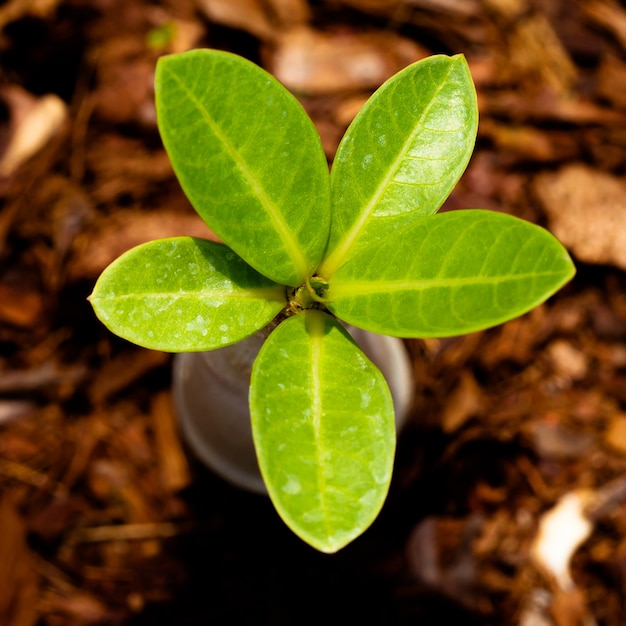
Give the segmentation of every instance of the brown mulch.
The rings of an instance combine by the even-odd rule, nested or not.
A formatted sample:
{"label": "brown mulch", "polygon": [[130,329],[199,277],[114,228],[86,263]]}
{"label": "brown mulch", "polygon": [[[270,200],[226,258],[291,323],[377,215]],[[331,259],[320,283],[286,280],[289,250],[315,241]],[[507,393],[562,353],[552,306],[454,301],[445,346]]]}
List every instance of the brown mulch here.
{"label": "brown mulch", "polygon": [[[203,624],[440,624],[540,626],[621,626],[626,619],[626,7],[614,0],[169,0],[9,0],[0,6],[0,624],[8,626]],[[408,425],[402,434],[392,490],[380,518],[366,534],[334,557],[318,554],[289,533],[265,498],[231,488],[192,458],[178,436],[170,392],[171,355],[142,350],[112,336],[97,322],[86,299],[100,271],[126,248],[155,237],[207,232],[178,187],[156,131],[152,82],[157,56],[194,47],[216,47],[243,54],[267,68],[298,96],[318,127],[330,160],[348,123],[371,92],[395,71],[430,53],[465,53],[477,85],[481,118],[476,154],[445,208],[479,207],[508,212],[550,228],[575,257],[579,272],[571,284],[535,311],[498,328],[456,339],[409,341],[418,392]],[[535,556],[542,520],[564,495],[585,493],[591,534],[571,559],[572,584],[565,589]]]}

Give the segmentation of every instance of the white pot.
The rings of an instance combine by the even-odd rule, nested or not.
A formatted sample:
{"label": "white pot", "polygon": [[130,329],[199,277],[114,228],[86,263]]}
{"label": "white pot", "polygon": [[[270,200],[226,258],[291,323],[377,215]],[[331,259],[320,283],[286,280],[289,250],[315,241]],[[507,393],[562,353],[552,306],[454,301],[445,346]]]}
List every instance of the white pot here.
{"label": "white pot", "polygon": [[[270,331],[269,327],[244,340],[231,346],[207,352],[183,353],[174,356],[173,393],[175,406],[181,425],[183,436],[193,452],[202,462],[226,480],[242,488],[259,493],[267,493],[257,463],[251,429],[248,401],[248,393],[252,363]],[[348,326],[348,330],[364,352],[378,367],[386,378],[393,397],[396,419],[396,430],[399,431],[406,417],[412,401],[414,387],[412,367],[403,341]]]}

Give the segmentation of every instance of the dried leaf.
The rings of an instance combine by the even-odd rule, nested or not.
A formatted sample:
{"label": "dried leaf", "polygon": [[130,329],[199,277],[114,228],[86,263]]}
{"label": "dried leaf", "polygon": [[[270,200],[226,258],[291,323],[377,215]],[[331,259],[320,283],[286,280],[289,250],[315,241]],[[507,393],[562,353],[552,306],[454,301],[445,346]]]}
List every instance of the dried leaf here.
{"label": "dried leaf", "polygon": [[548,131],[526,126],[514,125],[510,123],[500,124],[488,118],[480,126],[481,135],[489,137],[507,159],[515,158],[537,162],[544,162],[557,161],[570,157],[574,157],[578,154],[579,146],[570,133],[562,133],[552,130]]}
{"label": "dried leaf", "polygon": [[455,431],[462,427],[467,420],[481,411],[483,407],[483,403],[481,390],[472,374],[467,370],[463,370],[458,384],[452,392],[445,405],[442,416],[441,421],[444,432],[450,433]]}
{"label": "dried leaf", "polygon": [[262,40],[272,40],[276,34],[276,30],[260,0],[196,0],[200,9],[213,22],[234,28],[246,31],[258,37]]}
{"label": "dried leaf", "polygon": [[512,79],[519,83],[520,79],[527,78],[536,83],[532,86],[542,85],[558,93],[569,94],[577,77],[577,70],[572,61],[545,14],[541,13],[533,13],[529,17],[515,21],[507,57],[509,63],[503,65],[505,74],[511,75]]}
{"label": "dried leaf", "polygon": [[568,166],[557,172],[541,174],[534,180],[533,189],[541,201],[550,221],[550,228],[554,235],[582,261],[589,263],[614,265],[622,269],[626,269],[626,187],[622,181],[606,173],[577,164]]}
{"label": "dried leaf", "polygon": [[41,319],[45,307],[44,298],[40,293],[25,286],[11,285],[0,283],[0,321],[24,328],[30,328],[35,326]]}
{"label": "dried leaf", "polygon": [[588,367],[588,358],[584,353],[565,340],[556,340],[549,345],[547,349],[547,353],[551,361],[557,376],[567,380],[579,380],[583,378],[587,375]]}
{"label": "dried leaf", "polygon": [[585,514],[585,508],[592,500],[592,492],[584,490],[579,490],[567,493],[548,511],[541,517],[537,534],[531,547],[531,555],[536,565],[546,574],[557,583],[559,589],[565,592],[573,592],[575,587],[570,570],[570,561],[574,553],[591,534],[594,526]]}
{"label": "dried leaf", "polygon": [[299,28],[287,32],[278,40],[275,53],[268,59],[269,69],[282,83],[295,92],[315,94],[377,88],[388,78],[411,63],[428,55],[424,48],[405,38],[389,33],[328,32],[324,33],[307,28]]}
{"label": "dried leaf", "polygon": [[[17,171],[21,165],[33,156],[51,140],[61,129],[67,117],[67,108],[64,102],[55,94],[47,94],[26,105],[26,111],[19,114],[19,122],[15,125],[13,133],[5,152],[0,159],[0,177],[8,177]],[[25,98],[19,97],[20,102],[25,102]],[[18,99],[13,97],[12,101],[16,103]],[[15,92],[19,88],[13,88]],[[8,93],[5,91],[5,99]]]}

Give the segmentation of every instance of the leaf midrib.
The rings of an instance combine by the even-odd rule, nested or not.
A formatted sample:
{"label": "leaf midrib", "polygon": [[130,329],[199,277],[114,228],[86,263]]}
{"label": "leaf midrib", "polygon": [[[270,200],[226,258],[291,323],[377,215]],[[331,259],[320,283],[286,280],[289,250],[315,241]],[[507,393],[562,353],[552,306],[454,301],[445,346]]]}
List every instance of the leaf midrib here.
{"label": "leaf midrib", "polygon": [[239,152],[231,143],[199,99],[195,95],[187,86],[181,77],[170,71],[170,75],[199,111],[205,121],[215,135],[222,144],[233,161],[240,170],[264,209],[269,216],[280,238],[283,242],[290,258],[299,277],[304,277],[309,269],[308,261],[293,233],[289,228],[281,212],[249,168],[245,160]]}
{"label": "leaf midrib", "polygon": [[404,291],[418,291],[435,288],[451,288],[468,286],[491,285],[541,278],[563,276],[561,271],[530,272],[521,274],[484,277],[480,278],[472,277],[458,278],[448,278],[413,280],[403,280],[387,281],[383,280],[373,281],[369,280],[357,281],[347,281],[333,284],[327,294],[331,301],[338,297],[362,296]]}
{"label": "leaf midrib", "polygon": [[153,299],[177,299],[184,298],[205,299],[209,298],[248,299],[260,299],[269,301],[282,300],[286,300],[281,290],[268,288],[264,289],[228,291],[216,290],[187,290],[164,292],[146,292],[127,294],[111,294],[95,295],[94,300],[134,300],[143,301],[147,297]]}
{"label": "leaf midrib", "polygon": [[311,380],[312,408],[315,456],[315,465],[317,472],[318,493],[320,498],[320,507],[323,513],[323,523],[325,536],[329,542],[332,536],[328,514],[328,509],[325,496],[327,489],[325,474],[320,452],[322,443],[321,428],[322,430],[323,409],[321,400],[323,383],[321,372],[323,353],[324,321],[323,314],[312,312],[308,314],[310,323],[311,359]]}

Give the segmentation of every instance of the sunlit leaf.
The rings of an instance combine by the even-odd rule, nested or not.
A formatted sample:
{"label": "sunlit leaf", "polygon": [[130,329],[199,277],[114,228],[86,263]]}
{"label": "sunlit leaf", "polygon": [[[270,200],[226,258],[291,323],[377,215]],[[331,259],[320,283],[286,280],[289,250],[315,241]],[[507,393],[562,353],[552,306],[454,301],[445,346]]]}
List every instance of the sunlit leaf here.
{"label": "sunlit leaf", "polygon": [[158,62],[155,81],[158,124],[164,144],[180,183],[195,209],[218,236],[259,272],[282,284],[296,286],[302,283],[307,273],[317,266],[326,245],[330,220],[328,168],[319,136],[310,119],[295,98],[272,76],[254,64],[236,55],[214,50],[196,50],[163,57]]}
{"label": "sunlit leaf", "polygon": [[327,294],[330,310],[343,320],[365,329],[401,337],[439,337],[462,334],[499,324],[529,311],[562,287],[574,275],[574,266],[565,249],[549,232],[528,222],[500,213],[478,210],[462,210],[422,218],[404,230],[391,234],[344,265],[333,277]]}
{"label": "sunlit leaf", "polygon": [[413,64],[394,76],[381,87],[364,106],[350,126],[339,147],[331,172],[332,227],[328,252],[319,273],[328,279],[349,258],[387,233],[405,226],[421,216],[433,214],[438,210],[463,173],[473,150],[478,122],[476,95],[467,64],[462,55],[452,57],[433,56]]}
{"label": "sunlit leaf", "polygon": [[269,323],[286,304],[285,287],[274,283],[254,270],[224,245],[189,237],[155,240],[132,249],[113,262],[102,274],[96,284],[90,300],[99,319],[114,333],[141,346],[159,350],[176,352],[209,350],[234,343],[252,334]]}
{"label": "sunlit leaf", "polygon": [[391,395],[382,374],[364,355],[341,325],[328,315],[313,309],[282,322],[272,333],[260,351],[252,371],[250,402],[254,439],[261,471],[273,503],[286,524],[307,543],[324,552],[335,552],[359,535],[370,525],[383,504],[391,477],[395,444],[394,419]]}

